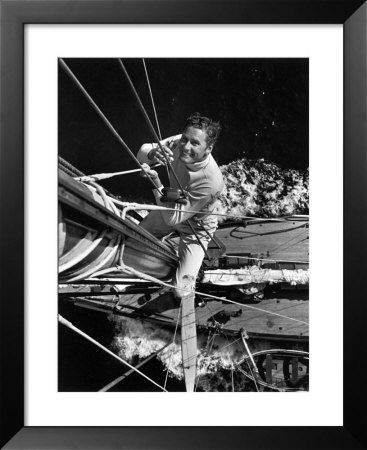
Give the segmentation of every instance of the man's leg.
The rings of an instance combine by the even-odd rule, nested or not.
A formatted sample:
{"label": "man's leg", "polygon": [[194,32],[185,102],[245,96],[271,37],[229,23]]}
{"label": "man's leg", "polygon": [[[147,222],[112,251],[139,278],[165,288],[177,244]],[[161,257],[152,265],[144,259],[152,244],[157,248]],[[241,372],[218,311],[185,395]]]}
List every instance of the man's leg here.
{"label": "man's leg", "polygon": [[[146,244],[138,241],[132,238],[127,238],[124,252],[123,261],[125,265],[133,267],[138,270],[147,274],[159,278],[172,276],[172,267],[166,262],[162,261],[160,257],[154,254],[154,251],[147,249]],[[168,234],[172,231],[172,228],[167,226],[164,222],[159,211],[152,211],[140,222],[140,226],[148,231],[157,238],[159,239]]]}
{"label": "man's leg", "polygon": [[167,235],[173,231],[173,228],[169,226],[165,223],[163,219],[160,211],[156,211],[152,210],[140,223],[140,226],[145,229],[158,238],[161,238]]}
{"label": "man's leg", "polygon": [[[202,264],[203,259],[205,255],[201,246],[194,235],[187,235],[181,234],[179,248],[179,265],[176,272],[174,283],[177,287],[190,290],[194,289],[195,287],[196,278]],[[209,236],[200,233],[199,236],[204,247],[207,248],[210,240]],[[189,292],[175,288],[175,297],[182,298],[190,293]]]}

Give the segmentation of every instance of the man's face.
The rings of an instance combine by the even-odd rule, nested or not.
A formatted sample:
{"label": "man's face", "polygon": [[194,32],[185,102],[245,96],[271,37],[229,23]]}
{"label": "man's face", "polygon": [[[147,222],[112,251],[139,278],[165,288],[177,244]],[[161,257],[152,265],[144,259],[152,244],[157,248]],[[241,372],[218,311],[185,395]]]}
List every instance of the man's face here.
{"label": "man's face", "polygon": [[179,150],[180,154],[179,158],[184,164],[189,164],[202,161],[211,153],[213,145],[208,145],[207,140],[207,132],[200,129],[190,126],[185,129],[179,142]]}

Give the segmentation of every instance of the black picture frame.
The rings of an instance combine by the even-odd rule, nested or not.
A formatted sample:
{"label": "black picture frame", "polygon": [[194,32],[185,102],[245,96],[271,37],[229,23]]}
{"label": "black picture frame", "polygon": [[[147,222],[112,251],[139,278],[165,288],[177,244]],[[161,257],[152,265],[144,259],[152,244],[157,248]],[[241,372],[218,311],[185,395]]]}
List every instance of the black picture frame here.
{"label": "black picture frame", "polygon": [[[1,54],[1,92],[0,183],[0,375],[0,445],[5,449],[110,449],[114,448],[151,449],[237,448],[252,449],[367,449],[366,410],[362,400],[367,398],[366,367],[365,356],[367,346],[365,329],[366,305],[364,298],[364,281],[366,277],[367,209],[367,89],[367,4],[360,0],[200,0],[194,2],[187,0],[92,0],[0,0]],[[333,427],[24,427],[24,230],[24,130],[23,89],[24,25],[29,23],[147,23],[300,24],[343,24],[344,28],[344,313],[344,426]],[[332,336],[328,336],[328,345],[332,345]]]}

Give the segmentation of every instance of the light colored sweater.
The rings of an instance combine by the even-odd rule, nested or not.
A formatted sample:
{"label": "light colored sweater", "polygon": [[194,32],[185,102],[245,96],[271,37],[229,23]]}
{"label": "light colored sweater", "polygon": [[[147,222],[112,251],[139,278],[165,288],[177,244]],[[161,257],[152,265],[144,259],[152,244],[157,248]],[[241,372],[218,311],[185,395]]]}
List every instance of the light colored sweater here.
{"label": "light colored sweater", "polygon": [[[190,164],[184,164],[179,158],[178,143],[182,135],[177,135],[163,140],[162,139],[161,143],[168,146],[172,151],[174,160],[172,166],[184,190],[186,191],[188,203],[185,205],[174,203],[161,203],[158,190],[153,191],[158,205],[174,208],[174,211],[161,211],[162,217],[165,223],[181,232],[191,233],[191,230],[185,221],[192,218],[191,224],[198,230],[202,229],[194,222],[199,218],[209,233],[213,233],[217,227],[217,217],[207,213],[212,212],[216,202],[224,187],[224,181],[220,170],[210,153],[207,158],[201,162]],[[137,156],[138,160],[142,163],[152,164],[148,157],[148,153],[158,144],[145,144],[140,149]],[[178,184],[172,173],[170,173],[170,187],[180,189]]]}

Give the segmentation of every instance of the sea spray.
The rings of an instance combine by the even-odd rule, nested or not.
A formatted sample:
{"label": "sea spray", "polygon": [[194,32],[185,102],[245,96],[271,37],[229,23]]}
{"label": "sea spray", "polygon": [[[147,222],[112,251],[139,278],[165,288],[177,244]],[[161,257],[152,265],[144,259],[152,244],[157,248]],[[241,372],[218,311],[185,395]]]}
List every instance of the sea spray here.
{"label": "sea spray", "polygon": [[[309,214],[309,169],[302,171],[291,169],[285,169],[273,163],[262,160],[249,160],[242,158],[220,167],[225,183],[225,188],[216,205],[215,212],[221,214],[227,214],[233,216],[244,216],[275,217],[296,214]],[[145,217],[149,212],[145,210],[139,210],[140,216]],[[219,222],[223,222],[227,218],[218,216]],[[147,203],[143,199],[140,203]],[[133,219],[137,223],[137,219]]]}
{"label": "sea spray", "polygon": [[[112,349],[122,358],[132,363],[135,358],[142,360],[157,352],[168,344],[168,346],[158,353],[157,358],[162,364],[164,369],[168,371],[168,377],[183,380],[183,372],[181,348],[181,336],[178,331],[174,342],[174,330],[164,329],[152,323],[135,319],[111,316],[110,320],[115,323],[115,336],[111,345]],[[242,341],[239,337],[230,337],[212,333],[207,334],[201,333],[198,336],[197,365],[197,382],[200,389],[206,391],[232,391],[232,380],[235,381],[237,391],[244,389],[245,383],[243,376],[236,369],[237,364],[242,360],[246,354]],[[260,349],[256,344],[256,350]]]}
{"label": "sea spray", "polygon": [[238,216],[243,215],[251,215],[263,217],[276,217],[295,214],[308,214],[309,204],[309,171],[299,171],[292,169],[282,169],[277,165],[263,160],[251,161],[244,159],[239,159],[228,164],[220,167],[225,181],[225,189],[220,198],[221,212],[226,214]]}

